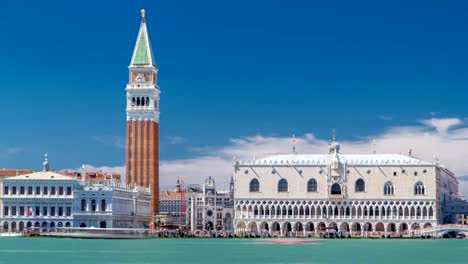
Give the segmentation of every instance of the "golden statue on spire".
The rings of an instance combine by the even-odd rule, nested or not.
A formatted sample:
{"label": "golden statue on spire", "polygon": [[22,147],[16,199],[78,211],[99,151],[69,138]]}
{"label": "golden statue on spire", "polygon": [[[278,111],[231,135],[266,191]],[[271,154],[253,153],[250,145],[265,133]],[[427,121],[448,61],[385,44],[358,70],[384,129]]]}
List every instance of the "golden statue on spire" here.
{"label": "golden statue on spire", "polygon": [[145,18],[145,9],[141,9],[141,14],[142,18]]}

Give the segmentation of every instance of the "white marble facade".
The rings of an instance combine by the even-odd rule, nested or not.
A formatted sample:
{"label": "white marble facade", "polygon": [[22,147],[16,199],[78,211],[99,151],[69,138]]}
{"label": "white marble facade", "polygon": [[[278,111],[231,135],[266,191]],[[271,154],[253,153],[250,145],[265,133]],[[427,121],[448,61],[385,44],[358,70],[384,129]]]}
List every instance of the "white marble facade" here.
{"label": "white marble facade", "polygon": [[81,180],[48,170],[48,162],[46,158],[43,171],[3,179],[1,186],[0,232],[18,232],[27,229],[40,229],[45,231],[68,227],[122,228],[147,228],[150,220],[150,188],[137,187],[131,188],[115,180]]}
{"label": "white marble facade", "polygon": [[79,227],[112,228],[143,228],[147,227],[150,220],[150,190],[147,188],[130,188],[122,184],[118,181],[108,180],[100,181],[87,181],[81,184],[82,187],[76,191],[74,209],[74,226]]}
{"label": "white marble facade", "polygon": [[361,235],[369,233],[409,234],[412,230],[452,221],[442,216],[442,207],[458,195],[458,183],[453,173],[437,162],[432,163],[423,161],[409,155],[390,154],[344,155],[340,153],[339,144],[335,140],[330,144],[329,155],[278,155],[252,161],[235,161],[234,169],[235,217],[234,224],[238,233],[249,232],[258,232],[282,235],[318,235],[332,228],[353,235]]}
{"label": "white marble facade", "polygon": [[34,227],[45,229],[49,229],[59,227],[71,227],[73,224],[73,216],[74,192],[78,185],[77,181],[72,178],[57,173],[46,171],[42,171],[25,175],[4,179],[2,183],[2,208],[0,216],[1,230],[4,232],[21,230]]}

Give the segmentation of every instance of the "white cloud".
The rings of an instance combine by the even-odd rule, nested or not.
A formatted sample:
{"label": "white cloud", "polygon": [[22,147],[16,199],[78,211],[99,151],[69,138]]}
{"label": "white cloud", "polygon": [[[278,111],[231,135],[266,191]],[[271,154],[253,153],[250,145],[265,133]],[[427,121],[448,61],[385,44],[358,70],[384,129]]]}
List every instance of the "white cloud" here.
{"label": "white cloud", "polygon": [[115,147],[121,149],[125,149],[126,147],[126,143],[124,138],[119,136],[105,135],[102,135],[98,136],[93,136],[93,139],[100,143],[104,144],[105,145]]}
{"label": "white cloud", "polygon": [[22,151],[23,153],[23,148],[15,147],[5,147],[7,148],[0,149],[0,158],[6,158],[20,154]]}
{"label": "white cloud", "polygon": [[176,145],[183,144],[187,142],[187,139],[183,137],[179,136],[170,136],[166,139],[168,139],[168,143],[172,145]]}
{"label": "white cloud", "polygon": [[421,121],[421,123],[431,127],[435,128],[438,133],[441,134],[446,134],[449,130],[450,128],[454,127],[463,123],[462,119],[456,118],[447,118],[443,119],[439,118],[434,118],[430,119]]}
{"label": "white cloud", "polygon": [[[468,175],[468,127],[464,127],[463,120],[456,118],[439,119],[431,118],[413,126],[392,127],[380,135],[364,135],[360,139],[350,141],[345,140],[340,142],[342,153],[355,154],[373,153],[373,140],[375,140],[377,153],[398,153],[407,154],[411,148],[414,156],[432,163],[435,155],[444,164],[457,175]],[[202,183],[206,177],[213,176],[222,189],[224,182],[228,183],[233,170],[233,157],[235,156],[239,159],[247,159],[260,158],[270,155],[281,153],[288,153],[292,152],[291,141],[290,137],[276,137],[258,135],[249,137],[230,139],[228,145],[222,147],[199,149],[200,156],[188,159],[161,161],[160,173],[161,177],[160,182],[160,187],[173,186],[178,178],[184,176],[187,183]],[[297,137],[296,149],[298,153],[326,153],[327,149],[328,139],[318,139],[313,134],[310,133]],[[460,191],[468,197],[468,183],[463,177],[460,181]],[[124,171],[124,166],[109,169]]]}

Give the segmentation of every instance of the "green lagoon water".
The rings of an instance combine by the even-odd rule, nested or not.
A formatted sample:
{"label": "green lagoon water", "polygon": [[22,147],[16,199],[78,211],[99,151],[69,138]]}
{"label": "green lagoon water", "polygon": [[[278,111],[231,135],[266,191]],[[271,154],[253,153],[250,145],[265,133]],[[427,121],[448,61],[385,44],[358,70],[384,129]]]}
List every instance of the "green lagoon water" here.
{"label": "green lagoon water", "polygon": [[37,238],[0,238],[0,263],[14,264],[19,263],[39,264],[46,263],[61,263],[66,264],[81,263],[139,263],[219,263],[223,264],[236,263],[376,263],[380,264],[391,263],[397,264],[412,263],[468,263],[468,240],[319,240],[317,244],[295,245],[280,245],[262,244],[260,240],[206,239],[158,239],[136,240],[92,240]]}

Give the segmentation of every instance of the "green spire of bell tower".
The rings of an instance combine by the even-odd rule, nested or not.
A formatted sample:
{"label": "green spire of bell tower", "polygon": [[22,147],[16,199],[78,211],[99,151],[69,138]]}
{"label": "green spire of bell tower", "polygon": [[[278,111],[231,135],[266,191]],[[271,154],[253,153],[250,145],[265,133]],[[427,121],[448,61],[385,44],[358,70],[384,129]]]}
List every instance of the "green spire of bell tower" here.
{"label": "green spire of bell tower", "polygon": [[145,66],[156,66],[152,50],[150,41],[147,30],[146,24],[146,20],[145,16],[146,14],[144,9],[142,9],[141,12],[142,19],[140,28],[134,50],[130,66],[134,66],[138,67]]}

